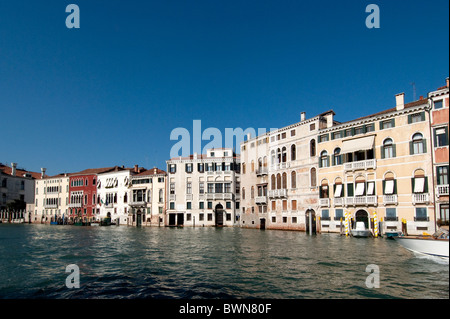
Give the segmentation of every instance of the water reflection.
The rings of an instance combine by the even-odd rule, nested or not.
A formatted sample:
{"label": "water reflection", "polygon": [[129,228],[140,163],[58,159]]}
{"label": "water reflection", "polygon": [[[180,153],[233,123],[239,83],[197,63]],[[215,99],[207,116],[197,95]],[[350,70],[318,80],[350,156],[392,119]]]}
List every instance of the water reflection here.
{"label": "water reflection", "polygon": [[[311,236],[299,232],[265,231],[235,228],[174,228],[80,227],[35,225],[0,225],[0,276],[7,279],[0,282],[0,297],[13,298],[227,298],[448,298],[449,288],[449,273],[448,262],[437,261],[426,258],[418,258],[392,241],[381,238],[356,239],[330,234]],[[81,288],[73,290],[65,289],[65,267],[69,264],[77,264],[81,272]],[[365,286],[367,276],[366,267],[370,264],[379,265],[381,289],[370,289]]]}

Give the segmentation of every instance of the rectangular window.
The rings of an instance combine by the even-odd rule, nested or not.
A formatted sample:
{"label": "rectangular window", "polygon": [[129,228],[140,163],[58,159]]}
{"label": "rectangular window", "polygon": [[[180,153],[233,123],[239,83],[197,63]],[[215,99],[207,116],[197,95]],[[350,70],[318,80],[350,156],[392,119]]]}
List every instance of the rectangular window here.
{"label": "rectangular window", "polygon": [[272,201],[272,211],[275,211],[276,209],[276,201]]}
{"label": "rectangular window", "polygon": [[385,220],[388,221],[397,221],[396,208],[386,208],[386,213]]}
{"label": "rectangular window", "polygon": [[213,207],[212,202],[208,201],[207,203],[207,207],[208,209],[212,209],[212,205]]}
{"label": "rectangular window", "polygon": [[192,182],[187,182],[186,186],[187,184],[186,190],[186,194],[192,194]]}
{"label": "rectangular window", "polygon": [[191,210],[192,208],[192,203],[191,202],[187,202],[186,204],[186,208],[187,210]]}
{"label": "rectangular window", "polygon": [[296,135],[296,131],[295,130],[291,130],[291,137]]}
{"label": "rectangular window", "polygon": [[359,127],[356,127],[355,130],[355,135],[364,134],[365,132],[365,127],[363,126]]}
{"label": "rectangular window", "polygon": [[193,165],[192,163],[188,163],[185,165],[185,169],[186,173],[192,173],[193,169]]}
{"label": "rectangular window", "polygon": [[420,122],[425,121],[425,112],[419,112],[421,113],[417,113],[409,115],[408,116],[408,124],[416,123]]}
{"label": "rectangular window", "polygon": [[175,203],[174,202],[170,202],[169,206],[171,210],[174,210],[175,208]]}
{"label": "rectangular window", "polygon": [[329,211],[328,209],[325,209],[321,211],[322,216],[322,220],[330,220]]}
{"label": "rectangular window", "polygon": [[297,200],[292,200],[291,203],[291,209],[292,211],[296,211],[297,209]]}
{"label": "rectangular window", "polygon": [[390,195],[394,194],[394,190],[395,180],[386,180],[385,183],[384,194],[386,195]]}
{"label": "rectangular window", "polygon": [[208,221],[212,221],[212,214],[210,213],[207,214],[207,219]]}
{"label": "rectangular window", "polygon": [[286,211],[287,209],[287,200],[283,200],[282,203],[282,207],[283,211]]}
{"label": "rectangular window", "polygon": [[295,224],[297,223],[297,217],[292,217],[292,223]]}
{"label": "rectangular window", "polygon": [[231,209],[231,202],[226,202],[226,209]]}
{"label": "rectangular window", "polygon": [[344,219],[343,210],[344,209],[336,209],[335,212],[335,220],[340,220],[341,218]]}
{"label": "rectangular window", "polygon": [[272,223],[276,223],[276,217],[274,216],[273,215],[271,219]]}
{"label": "rectangular window", "polygon": [[231,183],[225,183],[224,186],[224,192],[227,193],[231,193]]}
{"label": "rectangular window", "polygon": [[388,120],[380,122],[380,130],[391,128],[395,127],[395,119],[390,119],[392,120]]}
{"label": "rectangular window", "polygon": [[341,131],[336,132],[332,133],[332,138],[334,139],[338,139],[342,137]]}
{"label": "rectangular window", "polygon": [[207,186],[207,190],[209,194],[215,193],[214,192],[214,183],[208,183]]}
{"label": "rectangular window", "polygon": [[416,207],[415,212],[415,221],[428,221],[427,212],[427,208],[423,207]]}
{"label": "rectangular window", "polygon": [[201,213],[199,215],[199,221],[204,221],[204,215],[205,214]]}
{"label": "rectangular window", "polygon": [[444,128],[435,128],[434,131],[435,147],[440,147],[447,146],[449,145],[448,136],[448,128],[446,127],[442,127]]}
{"label": "rectangular window", "polygon": [[199,202],[199,209],[203,210],[204,208],[204,202]]}
{"label": "rectangular window", "polygon": [[187,221],[191,221],[191,214],[189,213],[186,214],[186,219]]}
{"label": "rectangular window", "polygon": [[204,184],[205,183],[201,182],[199,184],[199,194],[204,194]]}
{"label": "rectangular window", "polygon": [[325,134],[320,136],[319,135],[318,141],[319,143],[328,141],[329,139],[329,134]]}
{"label": "rectangular window", "polygon": [[440,225],[449,225],[449,205],[447,204],[442,204],[444,205],[440,205],[439,216],[440,221]]}
{"label": "rectangular window", "polygon": [[437,184],[440,185],[448,185],[449,183],[449,167],[448,165],[446,166],[440,166],[436,168],[437,178]]}
{"label": "rectangular window", "polygon": [[434,109],[439,109],[443,108],[443,100],[437,100],[439,101],[434,101]]}
{"label": "rectangular window", "polygon": [[425,182],[425,178],[423,177],[417,177],[419,178],[414,178],[414,193],[424,193]]}
{"label": "rectangular window", "polygon": [[285,223],[287,223],[287,217],[285,216],[282,217],[282,222]]}
{"label": "rectangular window", "polygon": [[175,183],[170,183],[170,194],[173,195],[175,194]]}

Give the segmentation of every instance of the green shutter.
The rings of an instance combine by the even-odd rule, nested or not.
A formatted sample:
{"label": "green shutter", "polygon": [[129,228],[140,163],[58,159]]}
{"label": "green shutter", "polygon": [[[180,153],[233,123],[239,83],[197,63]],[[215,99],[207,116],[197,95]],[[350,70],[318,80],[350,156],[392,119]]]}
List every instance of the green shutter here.
{"label": "green shutter", "polygon": [[411,184],[412,188],[411,193],[414,193],[415,181],[415,179],[413,178],[411,178]]}
{"label": "green shutter", "polygon": [[353,197],[353,183],[348,183],[347,186],[347,193],[349,197]]}
{"label": "green shutter", "polygon": [[412,122],[412,116],[410,113],[408,116],[408,124],[411,124]]}
{"label": "green shutter", "polygon": [[392,128],[395,127],[395,118],[392,118],[391,120]]}
{"label": "green shutter", "polygon": [[382,182],[382,191],[384,195],[385,193],[385,186],[386,182],[384,179]]}
{"label": "green shutter", "polygon": [[428,188],[428,177],[425,177],[424,186],[424,193],[428,193],[429,189]]}
{"label": "green shutter", "polygon": [[322,161],[320,156],[319,158],[318,167],[321,168],[322,168]]}
{"label": "green shutter", "polygon": [[330,167],[330,157],[328,154],[326,161],[327,159],[327,167]]}
{"label": "green shutter", "polygon": [[395,178],[394,183],[394,192],[392,193],[397,194],[397,181]]}
{"label": "green shutter", "polygon": [[409,143],[410,151],[410,155],[413,155],[414,154],[414,150],[413,141],[410,141]]}
{"label": "green shutter", "polygon": [[424,153],[427,153],[427,144],[426,139],[423,139],[423,149]]}
{"label": "green shutter", "polygon": [[351,136],[354,136],[355,134],[355,129],[353,126],[351,129]]}
{"label": "green shutter", "polygon": [[379,129],[382,130],[383,130],[383,121],[380,121],[379,124]]}
{"label": "green shutter", "polygon": [[395,159],[396,155],[396,144],[394,144],[392,145],[393,149],[393,156]]}
{"label": "green shutter", "polygon": [[425,111],[424,111],[420,113],[421,117],[421,121],[425,121]]}
{"label": "green shutter", "polygon": [[384,146],[381,146],[381,159],[384,159],[385,157],[385,155]]}

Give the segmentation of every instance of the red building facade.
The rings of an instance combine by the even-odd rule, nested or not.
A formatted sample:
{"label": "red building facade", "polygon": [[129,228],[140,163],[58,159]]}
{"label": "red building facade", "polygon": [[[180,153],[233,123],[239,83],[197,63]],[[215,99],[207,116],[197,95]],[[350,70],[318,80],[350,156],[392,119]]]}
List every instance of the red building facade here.
{"label": "red building facade", "polygon": [[97,214],[96,206],[98,201],[97,194],[97,180],[98,182],[97,174],[108,172],[114,168],[87,169],[77,173],[70,174],[69,189],[69,220],[72,222],[92,222],[97,220],[96,216]]}

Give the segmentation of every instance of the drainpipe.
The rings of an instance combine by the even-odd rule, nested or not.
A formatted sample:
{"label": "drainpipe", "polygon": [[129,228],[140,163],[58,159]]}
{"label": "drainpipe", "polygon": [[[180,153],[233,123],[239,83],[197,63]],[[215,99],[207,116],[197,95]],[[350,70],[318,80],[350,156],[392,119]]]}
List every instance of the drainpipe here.
{"label": "drainpipe", "polygon": [[434,139],[432,134],[431,121],[431,100],[429,96],[428,98],[428,108],[427,106],[425,110],[426,110],[428,114],[428,118],[430,135],[430,145],[431,151],[430,149],[432,164],[431,162],[432,170],[431,174],[432,176],[432,195],[434,210],[434,232],[438,231],[437,230],[437,225],[436,212],[437,206],[436,202],[435,185],[434,180],[435,182],[435,176],[434,171],[435,167],[434,164],[435,160],[434,147]]}

